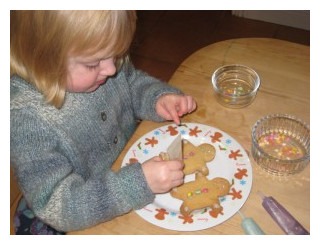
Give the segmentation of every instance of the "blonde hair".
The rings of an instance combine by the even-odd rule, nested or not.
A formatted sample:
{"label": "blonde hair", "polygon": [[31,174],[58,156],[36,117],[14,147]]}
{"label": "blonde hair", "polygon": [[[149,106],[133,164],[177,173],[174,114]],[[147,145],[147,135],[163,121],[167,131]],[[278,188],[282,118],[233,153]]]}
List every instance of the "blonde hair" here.
{"label": "blonde hair", "polygon": [[103,50],[116,60],[117,69],[122,64],[127,57],[127,52],[132,41],[136,26],[136,15],[135,11],[68,11],[64,10],[58,11],[48,10],[50,11],[11,11],[10,16],[11,25],[10,28],[10,75],[16,74],[33,84],[43,93],[46,100],[59,109],[63,104],[66,91],[67,73],[67,59],[69,55],[92,55],[99,51]]}

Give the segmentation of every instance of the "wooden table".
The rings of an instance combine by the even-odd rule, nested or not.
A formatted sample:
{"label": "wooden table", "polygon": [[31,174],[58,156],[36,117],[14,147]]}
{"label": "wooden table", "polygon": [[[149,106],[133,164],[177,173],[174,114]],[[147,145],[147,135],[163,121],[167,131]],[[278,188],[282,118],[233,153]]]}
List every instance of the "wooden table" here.
{"label": "wooden table", "polygon": [[[295,115],[310,124],[310,47],[274,39],[246,38],[218,42],[201,49],[190,56],[181,64],[170,80],[170,84],[179,88],[187,94],[191,95],[196,99],[198,106],[197,111],[184,117],[182,122],[190,122],[206,124],[226,132],[239,142],[248,153],[253,170],[253,181],[251,193],[241,210],[248,217],[253,217],[266,234],[285,234],[262,207],[260,198],[257,194],[258,190],[275,198],[291,212],[306,229],[310,231],[310,169],[309,165],[302,173],[289,177],[276,177],[268,174],[259,168],[251,157],[251,128],[258,119],[268,114],[279,113],[285,113]],[[253,68],[261,77],[261,86],[254,101],[250,106],[240,109],[229,109],[218,104],[212,90],[211,75],[220,66],[234,63],[246,65]],[[73,232],[69,234],[244,234],[241,225],[241,216],[236,214],[220,225],[204,230],[192,232],[181,232],[164,229],[148,223],[133,211],[113,220],[82,231]],[[158,127],[169,123],[158,123],[143,121],[140,125],[132,138],[114,165],[115,170],[119,168],[126,153],[133,143],[146,133]]]}

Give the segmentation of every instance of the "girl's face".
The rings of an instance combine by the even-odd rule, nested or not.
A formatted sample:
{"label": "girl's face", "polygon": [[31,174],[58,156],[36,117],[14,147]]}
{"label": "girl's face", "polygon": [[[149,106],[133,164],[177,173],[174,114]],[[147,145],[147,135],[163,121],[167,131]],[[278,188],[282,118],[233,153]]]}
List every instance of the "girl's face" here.
{"label": "girl's face", "polygon": [[105,83],[108,77],[112,76],[116,73],[116,69],[113,57],[104,57],[98,54],[91,56],[85,56],[69,57],[68,62],[68,72],[67,91],[72,92],[92,92],[96,90],[100,86]]}

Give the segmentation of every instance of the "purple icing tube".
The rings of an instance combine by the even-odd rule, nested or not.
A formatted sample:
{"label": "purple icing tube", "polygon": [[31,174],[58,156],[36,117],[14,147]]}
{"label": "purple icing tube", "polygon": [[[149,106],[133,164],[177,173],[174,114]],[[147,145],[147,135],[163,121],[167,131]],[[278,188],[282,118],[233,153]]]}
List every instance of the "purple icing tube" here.
{"label": "purple icing tube", "polygon": [[273,219],[281,228],[286,234],[293,235],[308,235],[310,234],[293,216],[279,203],[271,196],[267,197],[265,196],[260,192],[257,193],[262,197],[262,205],[265,209],[270,215]]}

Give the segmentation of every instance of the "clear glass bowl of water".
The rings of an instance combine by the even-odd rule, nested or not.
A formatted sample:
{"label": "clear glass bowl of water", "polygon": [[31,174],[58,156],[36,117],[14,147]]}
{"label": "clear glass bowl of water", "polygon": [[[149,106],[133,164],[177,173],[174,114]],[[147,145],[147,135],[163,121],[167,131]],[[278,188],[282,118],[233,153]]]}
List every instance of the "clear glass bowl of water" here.
{"label": "clear glass bowl of water", "polygon": [[294,116],[285,114],[275,114],[273,115],[269,115],[262,118],[255,123],[252,129],[252,155],[256,163],[263,169],[272,174],[280,176],[296,174],[302,171],[310,162],[310,130],[309,125]]}
{"label": "clear glass bowl of water", "polygon": [[260,78],[258,74],[251,68],[247,66],[236,64],[219,67],[213,74],[212,77],[212,82],[215,93],[217,97],[218,102],[223,105],[230,108],[241,108],[249,105],[254,99],[256,95],[260,85]]}

